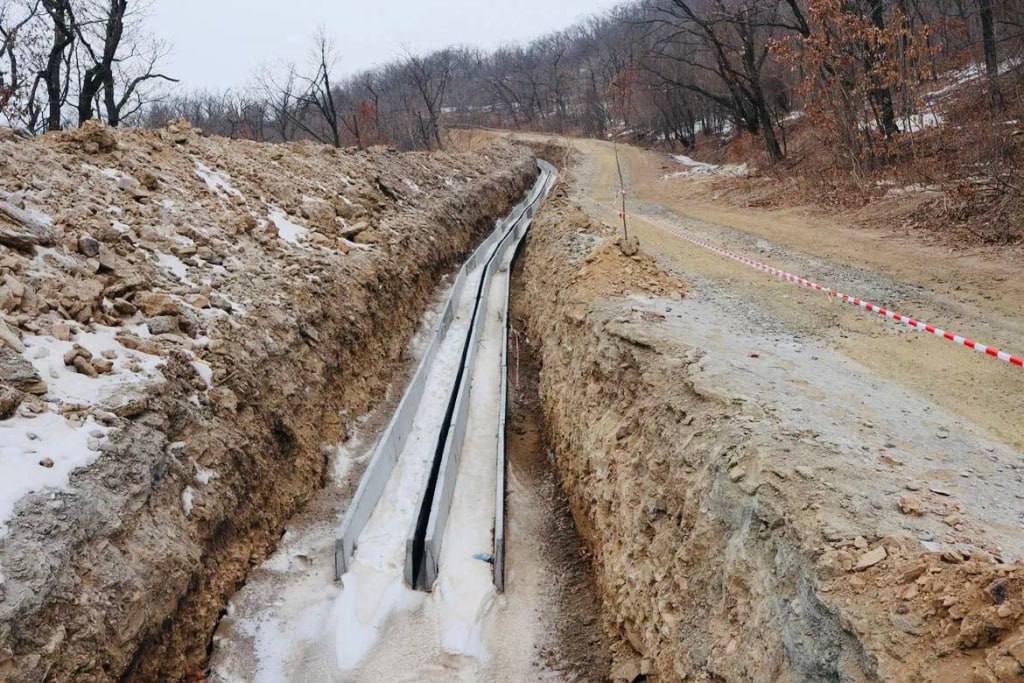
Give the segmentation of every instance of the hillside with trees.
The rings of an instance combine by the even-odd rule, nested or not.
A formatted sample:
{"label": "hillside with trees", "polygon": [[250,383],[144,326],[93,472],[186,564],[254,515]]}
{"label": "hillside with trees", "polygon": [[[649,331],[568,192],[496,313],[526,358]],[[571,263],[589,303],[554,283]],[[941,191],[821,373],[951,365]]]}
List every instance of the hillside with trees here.
{"label": "hillside with trees", "polygon": [[160,126],[181,117],[213,135],[273,142],[309,139],[336,146],[388,145],[404,150],[442,147],[446,127],[485,127],[606,138],[748,161],[762,172],[812,178],[823,197],[836,204],[861,203],[870,192],[865,181],[944,187],[955,205],[947,218],[966,225],[976,217],[979,197],[998,209],[973,231],[984,241],[1007,242],[1021,238],[1015,224],[1024,196],[1014,179],[1019,168],[1024,5],[1017,0],[649,0],[629,3],[524,45],[511,45],[489,52],[460,46],[404,58],[361,73],[346,74],[338,67],[346,46],[334,44],[326,29],[314,35],[307,62],[267,68],[248,85],[219,92],[186,92],[160,66],[168,46],[145,32],[139,3],[122,0],[12,0],[0,8],[0,110],[11,125],[33,134],[79,124],[95,116],[109,125]]}

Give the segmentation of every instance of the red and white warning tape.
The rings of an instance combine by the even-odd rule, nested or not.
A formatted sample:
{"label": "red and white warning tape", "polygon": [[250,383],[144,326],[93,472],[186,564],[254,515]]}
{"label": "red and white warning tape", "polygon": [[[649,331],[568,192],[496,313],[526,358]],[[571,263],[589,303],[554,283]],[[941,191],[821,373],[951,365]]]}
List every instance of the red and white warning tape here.
{"label": "red and white warning tape", "polygon": [[876,314],[898,323],[904,324],[916,330],[922,331],[1018,367],[1024,367],[1024,358],[1012,355],[992,346],[980,343],[869,302],[837,291],[805,278],[775,268],[755,260],[734,253],[689,235],[682,231],[660,226],[685,240],[712,252],[801,287],[825,293],[846,303]]}

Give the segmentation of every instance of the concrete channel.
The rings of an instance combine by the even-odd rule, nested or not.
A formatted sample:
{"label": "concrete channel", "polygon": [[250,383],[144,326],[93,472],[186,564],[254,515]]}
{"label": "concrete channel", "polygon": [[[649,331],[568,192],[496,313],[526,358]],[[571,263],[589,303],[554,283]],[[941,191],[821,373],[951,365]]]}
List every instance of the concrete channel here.
{"label": "concrete channel", "polygon": [[[446,561],[444,546],[449,524],[464,523],[493,534],[493,553],[476,559],[493,565],[492,582],[499,592],[504,586],[505,529],[504,510],[507,329],[510,267],[539,207],[558,176],[552,165],[539,161],[540,174],[533,188],[472,254],[459,271],[430,344],[378,444],[340,527],[335,549],[335,579],[340,580],[350,570],[364,533],[385,498],[408,495],[415,489],[416,503],[411,509],[406,501],[387,501],[403,514],[391,514],[392,523],[378,523],[374,533],[393,533],[404,515],[408,524],[404,545],[404,582],[411,588],[430,592],[438,581]],[[492,509],[486,512],[472,508],[492,500]],[[455,495],[459,480],[464,479],[465,495]],[[487,493],[468,491],[486,482]],[[459,581],[446,583],[450,593]],[[460,510],[452,519],[453,503]]]}

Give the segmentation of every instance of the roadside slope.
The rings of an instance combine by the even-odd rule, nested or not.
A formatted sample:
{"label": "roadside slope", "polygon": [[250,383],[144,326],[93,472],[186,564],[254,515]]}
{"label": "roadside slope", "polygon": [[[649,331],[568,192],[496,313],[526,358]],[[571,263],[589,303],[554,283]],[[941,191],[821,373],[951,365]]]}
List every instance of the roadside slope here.
{"label": "roadside slope", "polygon": [[[0,423],[3,463],[60,473],[64,479],[25,479],[44,492],[22,497],[22,489],[3,490],[11,504],[0,559],[4,589],[0,607],[0,679],[13,680],[176,679],[199,670],[219,612],[248,572],[273,546],[286,522],[328,477],[325,451],[346,439],[353,419],[381,400],[438,282],[527,188],[536,171],[529,153],[501,144],[475,154],[401,154],[383,149],[353,153],[312,145],[266,145],[204,137],[178,122],[159,132],[113,132],[93,126],[32,141],[0,139],[0,210],[0,233],[5,335],[3,389],[12,406]],[[51,441],[50,421],[82,444]]]}

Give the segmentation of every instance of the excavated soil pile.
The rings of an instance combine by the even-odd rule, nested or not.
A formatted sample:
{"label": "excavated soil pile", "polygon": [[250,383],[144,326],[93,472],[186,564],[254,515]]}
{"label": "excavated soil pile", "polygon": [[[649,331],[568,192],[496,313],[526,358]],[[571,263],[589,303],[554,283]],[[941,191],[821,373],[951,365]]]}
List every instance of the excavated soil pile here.
{"label": "excavated soil pile", "polygon": [[[537,218],[524,255],[524,282],[529,336],[539,347],[545,428],[581,534],[591,549],[609,637],[617,642],[613,675],[618,680],[674,680],[1018,681],[1024,673],[1024,567],[1001,561],[997,540],[1015,538],[1016,531],[972,522],[947,487],[904,485],[896,465],[875,462],[854,445],[830,444],[816,436],[816,417],[808,416],[802,426],[783,425],[778,411],[735,394],[701,362],[707,350],[685,345],[665,321],[686,303],[677,297],[685,289],[642,253],[630,259],[612,246],[613,232],[594,224],[559,192]],[[883,502],[875,493],[901,490]]]}
{"label": "excavated soil pile", "polygon": [[0,493],[0,679],[13,681],[181,678],[200,670],[219,611],[253,565],[267,554],[287,521],[322,483],[327,449],[345,438],[351,419],[381,399],[436,285],[526,190],[537,171],[525,149],[495,144],[476,154],[401,154],[385,149],[349,153],[311,144],[267,145],[205,137],[179,121],[160,131],[112,131],[96,126],[25,141],[0,128],[0,462],[6,478]]}

